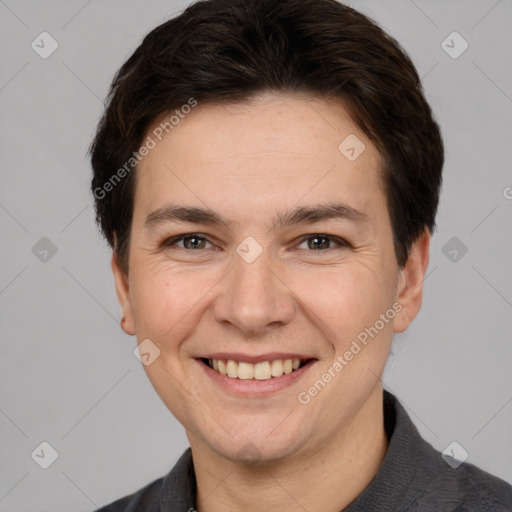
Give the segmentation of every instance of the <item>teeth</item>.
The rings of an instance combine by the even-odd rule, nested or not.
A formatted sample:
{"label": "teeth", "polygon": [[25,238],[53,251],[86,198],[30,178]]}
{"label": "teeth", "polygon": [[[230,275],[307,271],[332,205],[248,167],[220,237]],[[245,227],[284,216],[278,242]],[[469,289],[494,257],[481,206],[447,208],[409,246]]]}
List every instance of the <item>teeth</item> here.
{"label": "teeth", "polygon": [[242,380],[248,380],[252,379],[259,380],[268,380],[272,378],[280,377],[284,374],[289,374],[300,367],[301,360],[297,358],[292,359],[281,359],[270,361],[266,361],[253,364],[245,362],[238,362],[234,360],[227,360],[208,359],[209,366],[222,375],[226,375],[231,378],[238,378]]}
{"label": "teeth", "polygon": [[254,365],[248,363],[242,362],[241,361],[238,365],[238,378],[241,379],[253,379],[255,371]]}
{"label": "teeth", "polygon": [[283,375],[283,361],[281,360],[273,360],[271,364],[271,375],[274,377],[279,377]]}
{"label": "teeth", "polygon": [[266,362],[261,362],[250,366],[254,366],[254,378],[258,380],[267,380],[271,378],[271,369],[270,364],[267,360]]}
{"label": "teeth", "polygon": [[227,363],[227,373],[228,377],[235,378],[239,377],[238,376],[238,362],[232,360],[228,360]]}
{"label": "teeth", "polygon": [[215,361],[218,361],[218,370],[221,375],[227,375],[227,371],[226,364],[223,360],[214,360],[213,365],[214,370],[215,368]]}

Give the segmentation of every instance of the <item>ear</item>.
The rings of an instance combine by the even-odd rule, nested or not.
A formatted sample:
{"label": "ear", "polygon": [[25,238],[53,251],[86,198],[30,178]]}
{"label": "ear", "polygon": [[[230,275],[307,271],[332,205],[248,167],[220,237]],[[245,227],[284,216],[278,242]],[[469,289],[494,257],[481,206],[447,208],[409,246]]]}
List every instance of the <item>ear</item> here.
{"label": "ear", "polygon": [[128,277],[120,267],[115,249],[112,256],[111,265],[114,277],[116,292],[121,309],[122,316],[121,327],[126,334],[132,335],[136,334],[134,321],[131,306],[131,301],[129,291],[129,286]]}
{"label": "ear", "polygon": [[406,264],[400,271],[398,282],[397,299],[403,308],[395,318],[394,325],[394,332],[399,333],[405,331],[410,324],[419,312],[422,303],[423,283],[429,260],[430,236],[429,230],[426,228],[422,235],[412,244]]}

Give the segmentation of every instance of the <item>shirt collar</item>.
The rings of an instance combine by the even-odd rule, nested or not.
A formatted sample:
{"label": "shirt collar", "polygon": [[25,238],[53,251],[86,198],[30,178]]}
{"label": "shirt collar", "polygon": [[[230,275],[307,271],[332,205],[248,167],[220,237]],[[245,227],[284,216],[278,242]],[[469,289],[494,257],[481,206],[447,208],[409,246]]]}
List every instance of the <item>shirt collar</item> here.
{"label": "shirt collar", "polygon": [[384,421],[389,444],[384,458],[375,477],[364,490],[349,506],[345,508],[343,512],[361,512],[371,510],[406,510],[408,504],[423,494],[427,483],[435,472],[431,471],[439,465],[440,460],[430,444],[423,439],[402,405],[394,395],[384,389]]}

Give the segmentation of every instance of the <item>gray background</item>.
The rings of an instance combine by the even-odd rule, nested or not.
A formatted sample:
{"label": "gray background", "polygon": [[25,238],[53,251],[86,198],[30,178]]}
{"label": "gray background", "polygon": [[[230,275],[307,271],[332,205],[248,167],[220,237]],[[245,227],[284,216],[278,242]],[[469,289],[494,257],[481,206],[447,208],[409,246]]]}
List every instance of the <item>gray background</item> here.
{"label": "gray background", "polygon": [[[0,511],[87,511],[128,494],[167,472],[188,444],[182,428],[159,400],[134,354],[135,339],[124,335],[118,326],[119,312],[109,265],[109,251],[95,228],[89,183],[91,172],[85,154],[102,110],[102,102],[114,73],[150,29],[183,9],[188,1],[56,1],[0,0],[1,72],[0,76],[1,156],[0,226],[2,231],[0,262],[1,358],[0,438],[2,445],[0,484]],[[455,1],[369,0],[350,4],[373,17],[405,46],[424,79],[426,94],[442,127],[447,149],[443,192],[421,313],[407,332],[397,338],[383,381],[401,399],[423,436],[441,451],[455,439],[469,454],[468,460],[512,483],[512,270],[512,168],[509,157],[512,140],[512,0]],[[43,30],[49,32],[60,46],[48,59],[41,58],[30,46]],[[30,456],[43,440],[55,448],[59,458],[47,469],[42,469]],[[469,48],[455,60],[440,45],[455,30],[469,43]],[[46,253],[41,237],[50,238],[58,253]],[[461,49],[461,40],[448,41],[452,52]]]}

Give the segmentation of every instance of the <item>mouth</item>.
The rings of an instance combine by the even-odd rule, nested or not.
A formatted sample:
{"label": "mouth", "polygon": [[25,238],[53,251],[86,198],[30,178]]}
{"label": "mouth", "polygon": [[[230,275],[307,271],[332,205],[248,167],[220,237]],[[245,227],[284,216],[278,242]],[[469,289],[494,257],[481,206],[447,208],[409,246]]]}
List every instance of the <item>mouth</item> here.
{"label": "mouth", "polygon": [[317,359],[283,358],[266,360],[253,363],[231,359],[201,358],[198,360],[217,373],[230,379],[264,381],[275,380],[296,372],[315,361]]}

